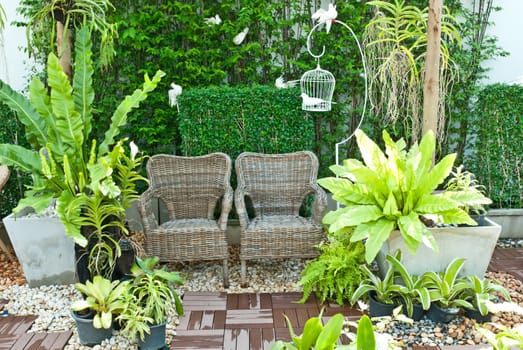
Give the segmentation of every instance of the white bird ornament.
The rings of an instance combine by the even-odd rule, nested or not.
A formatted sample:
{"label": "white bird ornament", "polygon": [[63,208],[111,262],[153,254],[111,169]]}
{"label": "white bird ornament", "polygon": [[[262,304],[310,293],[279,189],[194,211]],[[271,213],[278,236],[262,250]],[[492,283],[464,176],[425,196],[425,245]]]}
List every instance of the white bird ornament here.
{"label": "white bird ornament", "polygon": [[301,97],[303,101],[303,105],[306,106],[310,107],[319,105],[328,101],[325,100],[320,98],[312,97],[309,96],[305,93],[301,93],[300,97]]}
{"label": "white bird ornament", "polygon": [[205,18],[204,22],[208,25],[210,26],[214,25],[218,25],[221,24],[222,21],[219,15],[217,14],[213,17]]}
{"label": "white bird ornament", "polygon": [[233,39],[233,43],[236,45],[240,45],[244,40],[249,30],[249,29],[247,26],[245,29],[236,35]]}
{"label": "white bird ornament", "polygon": [[283,77],[283,75],[282,75],[276,79],[275,83],[275,87],[279,89],[283,89],[295,87],[298,84],[299,80],[285,81]]}
{"label": "white bird ornament", "polygon": [[323,9],[321,8],[316,11],[311,17],[313,20],[317,20],[319,24],[320,23],[325,23],[326,25],[326,32],[329,34],[332,23],[335,22],[336,18],[338,14],[336,8],[336,6],[331,3],[329,3],[328,8],[328,10]]}
{"label": "white bird ornament", "polygon": [[168,92],[169,102],[170,106],[172,107],[176,106],[179,113],[179,108],[177,98],[180,94],[181,95],[183,90],[181,86],[178,85],[173,82],[172,84],[171,82],[171,88]]}

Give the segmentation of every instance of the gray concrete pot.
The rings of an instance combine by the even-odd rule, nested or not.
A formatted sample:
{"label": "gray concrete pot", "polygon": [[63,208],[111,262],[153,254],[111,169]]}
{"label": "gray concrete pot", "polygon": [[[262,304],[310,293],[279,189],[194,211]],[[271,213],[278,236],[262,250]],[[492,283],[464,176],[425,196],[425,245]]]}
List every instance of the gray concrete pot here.
{"label": "gray concrete pot", "polygon": [[412,275],[421,275],[428,271],[442,272],[455,257],[467,259],[459,275],[476,275],[483,279],[498,239],[501,229],[499,225],[485,217],[478,226],[429,228],[433,234],[439,248],[439,254],[421,243],[415,255],[407,250],[402,237],[399,231],[393,231],[388,239],[382,247],[376,259],[381,271],[386,271],[389,263],[385,261],[387,253],[393,255],[398,248],[402,253],[402,263]]}
{"label": "gray concrete pot", "polygon": [[16,217],[12,214],[4,218],[3,221],[7,232],[28,283],[29,287],[37,287],[42,285],[65,284],[70,284],[75,282],[74,244],[71,238],[67,236],[63,225],[57,217],[49,217],[27,216],[22,213]]}
{"label": "gray concrete pot", "polygon": [[523,238],[523,209],[490,209],[487,213],[487,215],[490,219],[498,224],[502,227],[500,237],[505,238]]}

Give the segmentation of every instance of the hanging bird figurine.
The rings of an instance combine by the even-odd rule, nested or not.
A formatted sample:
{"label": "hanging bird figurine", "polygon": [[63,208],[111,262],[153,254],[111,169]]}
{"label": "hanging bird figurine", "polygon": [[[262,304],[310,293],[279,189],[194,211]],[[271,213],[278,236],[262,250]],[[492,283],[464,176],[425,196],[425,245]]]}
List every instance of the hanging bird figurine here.
{"label": "hanging bird figurine", "polygon": [[285,81],[283,75],[283,74],[275,80],[275,87],[279,89],[283,89],[295,87],[298,84],[299,80]]}
{"label": "hanging bird figurine", "polygon": [[169,102],[170,106],[172,107],[176,106],[179,113],[179,108],[178,104],[177,97],[182,94],[182,87],[178,85],[173,82],[172,84],[171,82],[171,88],[168,92]]}
{"label": "hanging bird figurine", "polygon": [[233,43],[236,45],[240,45],[244,40],[246,36],[249,31],[249,29],[247,26],[245,29],[236,35],[233,39]]}
{"label": "hanging bird figurine", "polygon": [[336,8],[336,6],[331,3],[329,3],[328,8],[328,10],[327,10],[321,8],[316,11],[311,17],[313,20],[317,20],[319,24],[320,23],[325,23],[326,25],[326,32],[329,34],[332,23],[334,23],[338,14]]}
{"label": "hanging bird figurine", "polygon": [[218,25],[221,24],[222,21],[219,15],[217,14],[213,17],[205,18],[204,22],[208,25],[210,26],[214,25]]}
{"label": "hanging bird figurine", "polygon": [[312,97],[309,96],[305,93],[301,93],[300,97],[301,97],[303,101],[303,105],[306,106],[310,107],[319,105],[328,101],[325,100],[320,98]]}

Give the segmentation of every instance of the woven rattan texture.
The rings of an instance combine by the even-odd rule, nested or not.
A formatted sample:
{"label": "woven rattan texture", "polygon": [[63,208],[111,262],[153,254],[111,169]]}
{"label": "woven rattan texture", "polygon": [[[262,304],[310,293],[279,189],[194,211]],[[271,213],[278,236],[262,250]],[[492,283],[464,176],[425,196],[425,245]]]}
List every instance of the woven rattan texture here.
{"label": "woven rattan texture", "polygon": [[[240,219],[241,233],[241,243],[240,257],[242,268],[242,284],[246,286],[246,260],[262,258],[314,257],[319,253],[315,247],[324,237],[324,231],[321,219],[326,206],[326,194],[317,184],[318,160],[312,152],[306,151],[285,154],[266,154],[246,152],[239,155],[235,164],[238,181],[238,186],[235,192],[235,206]],[[299,215],[299,210],[308,194],[314,194],[314,200],[311,217],[306,218]],[[247,212],[246,201],[248,196],[254,210],[254,217],[250,219]]]}
{"label": "woven rattan texture", "polygon": [[[230,185],[231,163],[230,157],[223,153],[213,153],[208,155],[195,157],[186,157],[160,154],[151,157],[147,165],[147,172],[150,183],[148,189],[140,196],[139,209],[144,227],[146,255],[157,256],[162,261],[222,260],[224,267],[224,284],[227,284],[227,267],[228,251],[225,231],[227,224],[227,218],[232,206],[233,191]],[[165,221],[159,222],[159,207],[163,206],[169,215]],[[214,218],[215,210],[218,204],[220,209],[219,218]]]}

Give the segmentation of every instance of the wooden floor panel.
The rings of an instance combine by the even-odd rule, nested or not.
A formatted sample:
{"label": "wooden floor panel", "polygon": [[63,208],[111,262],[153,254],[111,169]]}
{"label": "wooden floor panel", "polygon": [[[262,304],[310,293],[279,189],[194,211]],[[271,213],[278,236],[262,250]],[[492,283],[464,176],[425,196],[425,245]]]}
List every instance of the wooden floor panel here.
{"label": "wooden floor panel", "polygon": [[[301,293],[260,293],[228,294],[221,292],[185,292],[183,299],[185,315],[180,318],[176,336],[170,345],[170,349],[181,350],[268,350],[276,340],[290,341],[289,331],[284,315],[288,317],[296,334],[301,334],[305,323],[309,318],[317,316],[323,308],[323,323],[337,313],[342,313],[345,317],[357,321],[361,316],[361,311],[345,306],[340,306],[333,303],[322,303],[313,295],[304,303],[296,303],[302,297]],[[73,332],[51,333],[32,333],[28,332],[37,316],[10,316],[0,317],[0,350],[12,350],[45,349],[60,350],[64,348]],[[506,271],[523,281],[523,248],[495,249],[488,271]],[[481,349],[485,346],[464,346],[432,347],[419,346],[412,349],[468,350]],[[0,312],[7,301],[0,299]]]}

